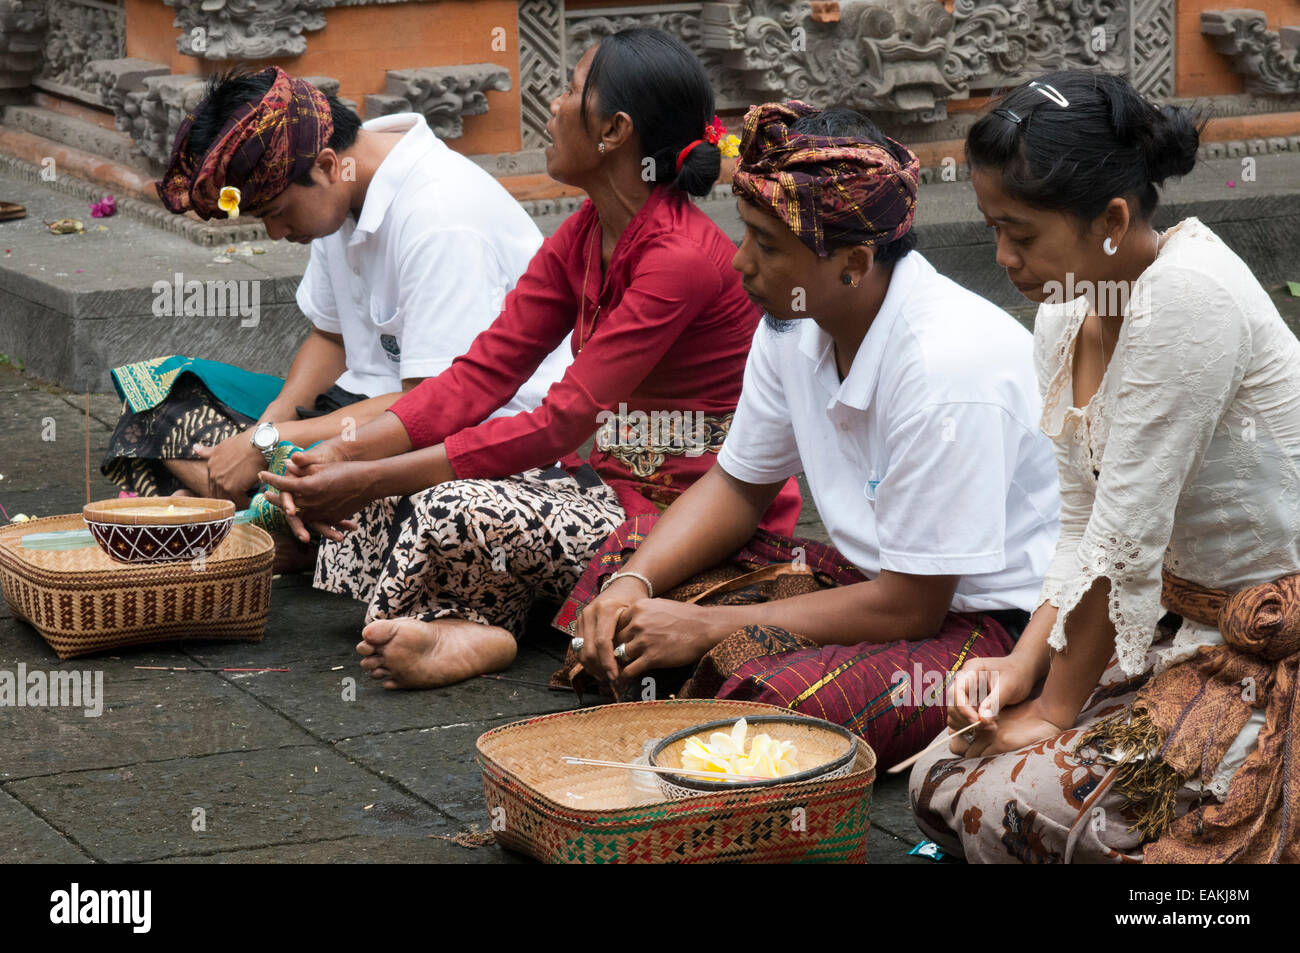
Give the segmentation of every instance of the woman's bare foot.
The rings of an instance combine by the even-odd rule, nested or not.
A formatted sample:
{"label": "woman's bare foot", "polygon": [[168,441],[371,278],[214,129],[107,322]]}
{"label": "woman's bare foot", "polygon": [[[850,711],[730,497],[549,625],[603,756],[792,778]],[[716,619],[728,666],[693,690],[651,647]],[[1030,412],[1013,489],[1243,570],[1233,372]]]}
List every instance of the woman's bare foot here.
{"label": "woman's bare foot", "polygon": [[365,627],[357,651],[362,656],[361,665],[374,679],[385,679],[382,686],[387,689],[419,689],[445,686],[508,667],[515,657],[518,646],[512,634],[504,629],[455,618],[445,618],[430,622],[409,618],[375,620]]}
{"label": "woman's bare foot", "polygon": [[175,497],[195,497],[194,493],[187,489],[182,488],[173,492],[170,496]]}

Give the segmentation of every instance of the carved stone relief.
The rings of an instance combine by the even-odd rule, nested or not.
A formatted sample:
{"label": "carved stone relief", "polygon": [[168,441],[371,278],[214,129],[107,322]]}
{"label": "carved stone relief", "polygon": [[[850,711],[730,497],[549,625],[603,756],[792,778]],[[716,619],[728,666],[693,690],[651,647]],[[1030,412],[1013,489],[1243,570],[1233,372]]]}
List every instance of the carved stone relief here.
{"label": "carved stone relief", "polygon": [[125,12],[120,0],[48,0],[48,30],[45,40],[42,68],[34,84],[59,93],[97,102],[98,84],[93,71],[87,67],[91,61],[124,56],[125,50]]}
{"label": "carved stone relief", "polygon": [[1127,73],[1144,95],[1172,97],[1174,76],[1174,0],[956,0],[951,14],[936,0],[709,0],[703,2],[564,10],[563,0],[520,0],[520,54],[523,108],[522,130],[525,149],[543,145],[547,108],[581,53],[604,36],[633,25],[658,26],[678,35],[701,56],[715,88],[719,109],[740,108],[772,96],[801,97],[817,103],[842,103],[885,114],[896,123],[940,123],[946,116],[946,100],[966,98],[973,92],[1001,88],[1053,69],[1080,67]]}
{"label": "carved stone relief", "polygon": [[482,115],[489,110],[486,90],[510,90],[511,81],[508,69],[494,64],[484,63],[455,66],[392,70],[387,72],[385,94],[366,96],[366,114],[368,118],[398,112],[415,111],[423,114],[436,135],[443,139],[460,138],[463,134],[463,116]]}
{"label": "carved stone relief", "polygon": [[1281,32],[1268,31],[1264,12],[1245,9],[1231,9],[1201,12],[1201,32],[1212,38],[1217,51],[1231,59],[1234,71],[1245,76],[1246,91],[1257,94],[1300,93],[1300,51],[1293,45],[1284,45]]}
{"label": "carved stone relief", "polygon": [[177,50],[188,55],[211,60],[252,59],[301,55],[307,47],[303,32],[323,29],[326,21],[322,10],[335,5],[334,0],[163,0],[166,4],[176,9],[175,25],[181,32],[177,40]]}
{"label": "carved stone relief", "polygon": [[48,24],[47,0],[0,0],[0,89],[24,88],[41,69],[42,56]]}

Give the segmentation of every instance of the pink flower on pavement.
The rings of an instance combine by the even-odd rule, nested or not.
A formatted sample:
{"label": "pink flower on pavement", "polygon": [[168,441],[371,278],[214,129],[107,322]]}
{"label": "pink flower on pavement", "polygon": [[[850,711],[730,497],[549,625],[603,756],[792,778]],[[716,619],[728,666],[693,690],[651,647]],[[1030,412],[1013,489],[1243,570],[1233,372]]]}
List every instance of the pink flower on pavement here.
{"label": "pink flower on pavement", "polygon": [[114,215],[116,211],[115,197],[112,194],[104,196],[102,200],[91,204],[91,215],[96,218],[107,217]]}

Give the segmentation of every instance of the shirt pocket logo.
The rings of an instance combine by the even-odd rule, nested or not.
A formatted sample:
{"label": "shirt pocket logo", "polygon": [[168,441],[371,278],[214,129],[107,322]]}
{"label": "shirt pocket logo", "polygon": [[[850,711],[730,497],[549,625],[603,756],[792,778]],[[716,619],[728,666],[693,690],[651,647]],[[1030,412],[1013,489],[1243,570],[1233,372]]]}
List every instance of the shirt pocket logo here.
{"label": "shirt pocket logo", "polygon": [[866,498],[874,503],[877,497],[877,489],[884,476],[877,471],[872,469],[868,480],[864,486],[864,494]]}
{"label": "shirt pocket logo", "polygon": [[382,334],[380,337],[380,344],[391,362],[399,363],[401,350],[400,345],[396,337],[390,334]]}

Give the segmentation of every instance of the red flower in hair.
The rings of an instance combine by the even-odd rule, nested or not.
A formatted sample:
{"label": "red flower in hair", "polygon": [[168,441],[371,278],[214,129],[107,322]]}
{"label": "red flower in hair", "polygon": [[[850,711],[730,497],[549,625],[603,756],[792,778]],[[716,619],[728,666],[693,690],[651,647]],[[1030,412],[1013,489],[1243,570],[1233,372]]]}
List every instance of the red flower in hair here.
{"label": "red flower in hair", "polygon": [[717,144],[727,132],[726,128],[716,114],[705,128],[705,140],[711,144]]}

